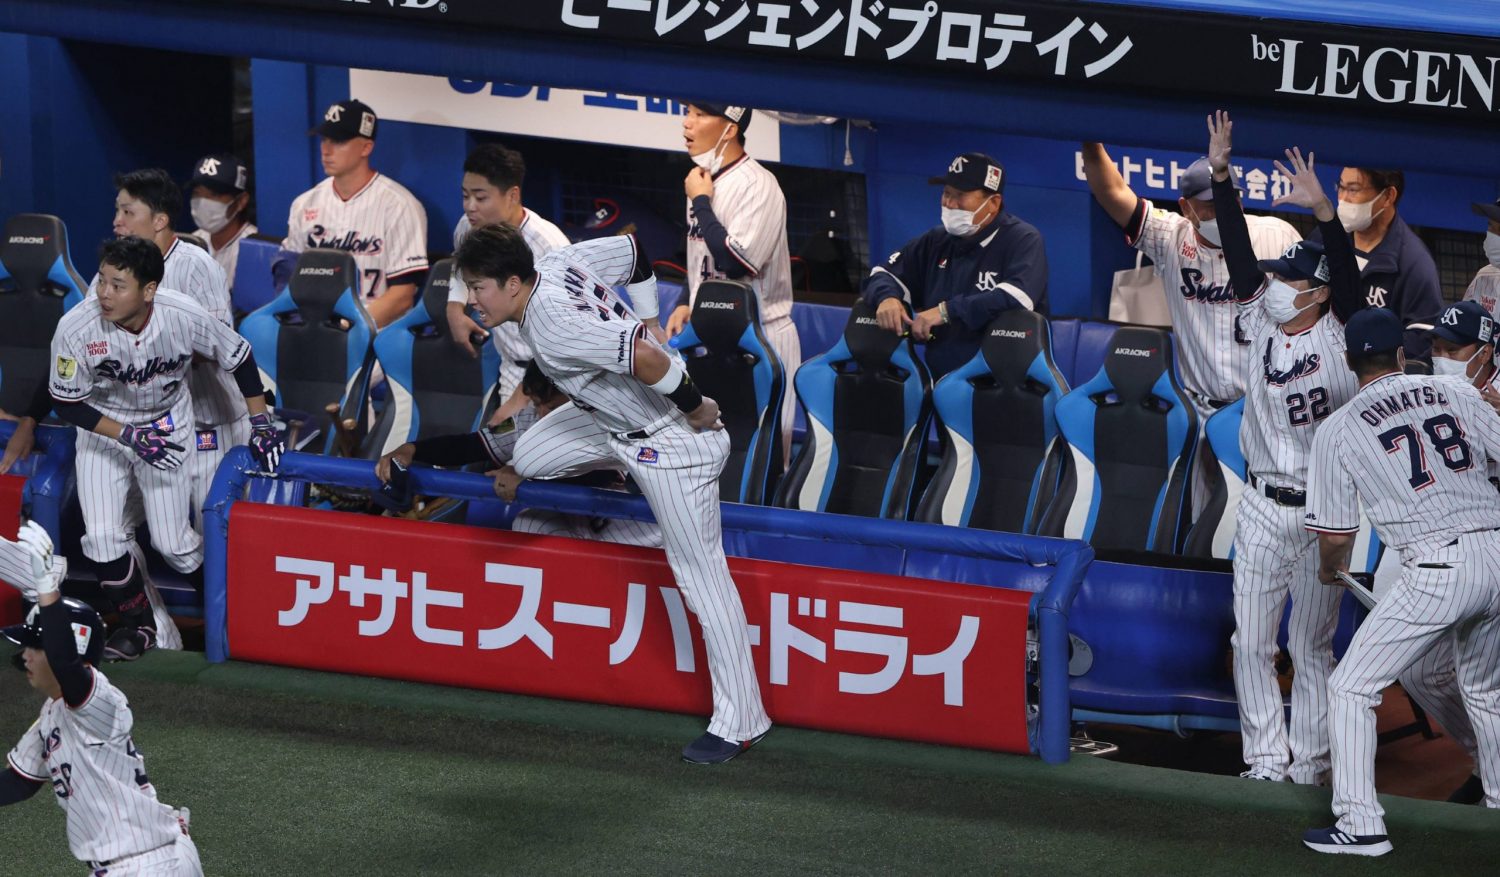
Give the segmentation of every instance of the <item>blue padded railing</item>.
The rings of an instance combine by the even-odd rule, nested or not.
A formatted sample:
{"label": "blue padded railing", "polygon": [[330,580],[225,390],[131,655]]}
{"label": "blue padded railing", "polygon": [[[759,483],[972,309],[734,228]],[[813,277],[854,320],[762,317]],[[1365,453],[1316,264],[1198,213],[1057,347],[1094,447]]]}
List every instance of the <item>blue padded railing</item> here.
{"label": "blue padded railing", "polygon": [[[961,559],[998,560],[1053,568],[1053,575],[1030,600],[1039,638],[1038,671],[1040,694],[1038,719],[1031,729],[1032,747],[1049,764],[1068,760],[1070,719],[1068,614],[1094,555],[1086,543],[916,523],[731,504],[722,505],[724,528],[784,535],[790,533],[831,542],[890,548],[909,554],[920,564],[924,555],[942,554]],[[204,516],[206,652],[210,662],[227,661],[227,548],[229,512],[252,478],[263,477],[246,447],[229,450],[218,471],[208,497]],[[530,480],[519,487],[517,501],[527,506],[578,514],[649,521],[655,520],[645,499],[621,493]],[[379,486],[372,462],[294,453],[285,456],[277,476],[283,479],[313,481],[369,490]],[[415,493],[469,500],[494,500],[492,480],[479,474],[415,467],[411,471],[412,488]]]}
{"label": "blue padded railing", "polygon": [[[11,474],[28,476],[28,481],[23,496],[23,505],[30,509],[30,518],[45,528],[55,545],[63,545],[61,530],[62,511],[72,495],[75,484],[74,466],[76,430],[73,426],[39,425],[36,429],[36,447],[31,457],[18,461]],[[9,441],[16,428],[15,421],[0,421],[0,448]]]}

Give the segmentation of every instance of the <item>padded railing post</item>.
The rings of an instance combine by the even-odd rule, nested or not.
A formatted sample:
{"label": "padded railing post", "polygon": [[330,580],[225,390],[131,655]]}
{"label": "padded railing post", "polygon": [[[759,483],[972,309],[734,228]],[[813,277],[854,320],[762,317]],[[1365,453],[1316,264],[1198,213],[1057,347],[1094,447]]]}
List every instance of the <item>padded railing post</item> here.
{"label": "padded railing post", "polygon": [[234,503],[243,495],[245,486],[257,466],[248,447],[239,446],[227,452],[216,473],[203,509],[203,533],[205,545],[204,570],[204,609],[206,654],[208,661],[215,663],[226,661],[229,655],[227,636],[227,542],[230,511]]}
{"label": "padded railing post", "polygon": [[1040,692],[1038,755],[1047,763],[1063,763],[1069,759],[1071,718],[1069,683],[1069,651],[1068,617],[1070,608],[1094,555],[1091,546],[1082,543],[1058,560],[1052,579],[1037,600]]}

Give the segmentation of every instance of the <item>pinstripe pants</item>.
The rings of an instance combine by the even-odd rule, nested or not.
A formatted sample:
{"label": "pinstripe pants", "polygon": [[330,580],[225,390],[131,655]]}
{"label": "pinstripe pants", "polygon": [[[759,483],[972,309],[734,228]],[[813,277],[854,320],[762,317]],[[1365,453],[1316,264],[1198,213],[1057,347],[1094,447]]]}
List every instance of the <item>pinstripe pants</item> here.
{"label": "pinstripe pants", "polygon": [[784,468],[790,464],[792,435],[796,409],[794,376],[802,361],[800,339],[795,324],[788,318],[768,323],[763,327],[770,345],[783,366],[785,378],[785,392],[781,414],[783,452],[782,459]]}
{"label": "pinstripe pants", "polygon": [[643,440],[622,440],[599,426],[593,415],[568,403],[547,415],[518,439],[512,464],[522,478],[567,477],[602,468],[627,468],[642,491],[658,521],[668,561],[687,607],[696,615],[703,633],[712,686],[713,712],[707,731],[730,741],[746,741],[763,733],[770,728],[752,661],[745,614],[723,550],[718,481],[728,455],[729,441],[726,431],[697,432],[676,420]]}
{"label": "pinstripe pants", "polygon": [[[1278,505],[1258,490],[1247,486],[1237,510],[1233,594],[1236,629],[1232,637],[1235,686],[1239,705],[1243,759],[1251,769],[1304,784],[1316,784],[1330,769],[1327,682],[1333,666],[1332,641],[1342,589],[1323,585],[1317,579],[1318,554],[1316,537],[1304,528],[1304,509]],[[1295,670],[1292,689],[1290,734],[1274,664],[1277,634],[1288,596],[1292,602],[1287,645]]]}
{"label": "pinstripe pants", "polygon": [[1436,645],[1447,639],[1453,642],[1458,685],[1474,731],[1487,807],[1500,807],[1500,532],[1490,531],[1460,535],[1456,544],[1404,558],[1402,581],[1380,601],[1359,629],[1329,683],[1333,770],[1333,810],[1341,830],[1356,835],[1386,834],[1382,808],[1375,793],[1374,772],[1377,731],[1374,709],[1381,701],[1381,692]]}

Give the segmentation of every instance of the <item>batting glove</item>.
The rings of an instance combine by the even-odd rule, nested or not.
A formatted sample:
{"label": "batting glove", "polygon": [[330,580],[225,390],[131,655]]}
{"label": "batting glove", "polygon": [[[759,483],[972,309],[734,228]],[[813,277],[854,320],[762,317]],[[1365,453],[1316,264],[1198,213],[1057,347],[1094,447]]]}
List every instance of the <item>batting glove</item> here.
{"label": "batting glove", "polygon": [[170,433],[150,425],[137,427],[128,424],[123,426],[119,438],[120,443],[128,447],[140,458],[154,467],[163,470],[174,470],[180,461],[174,462],[170,456],[171,451],[182,452],[186,449],[181,445],[166,440]]}
{"label": "batting glove", "polygon": [[262,413],[251,416],[250,421],[252,432],[249,442],[249,446],[255,458],[268,473],[274,473],[286,448],[284,439],[273,423],[269,414]]}
{"label": "batting glove", "polygon": [[47,532],[38,524],[33,521],[28,521],[20,527],[17,541],[24,549],[28,557],[36,594],[40,595],[57,592],[59,588],[58,579],[52,575],[53,557],[53,545]]}

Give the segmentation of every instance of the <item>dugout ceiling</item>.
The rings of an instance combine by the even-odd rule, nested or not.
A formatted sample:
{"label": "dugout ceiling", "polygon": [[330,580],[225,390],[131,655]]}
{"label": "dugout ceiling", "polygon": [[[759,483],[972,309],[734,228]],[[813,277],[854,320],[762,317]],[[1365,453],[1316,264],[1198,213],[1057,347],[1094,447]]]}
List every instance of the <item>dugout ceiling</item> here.
{"label": "dugout ceiling", "polygon": [[[1493,139],[1500,102],[1500,41],[1490,18],[1460,34],[1212,14],[1203,0],[1148,0],[1149,5],[1023,0],[572,0],[69,0],[0,0],[0,30],[177,50],[641,93],[681,92],[783,109],[904,123],[957,125],[1034,136],[1170,146],[1215,106],[1227,106],[1248,123],[1236,149],[1275,155],[1291,131],[1352,163],[1500,177],[1500,150]],[[1441,11],[1382,17],[1394,3],[1362,3],[1363,20],[1441,29],[1458,20]],[[1255,7],[1307,16],[1310,4],[1294,0],[1270,0]],[[1218,6],[1242,10],[1251,4],[1230,0]]]}

